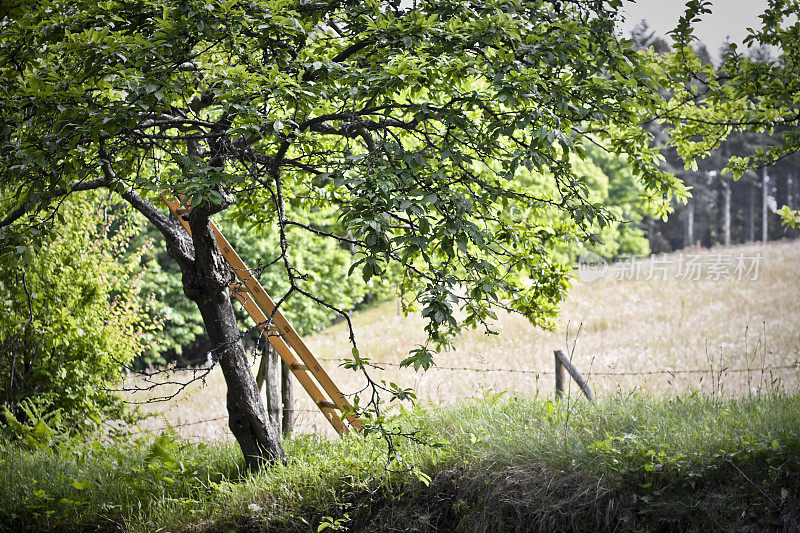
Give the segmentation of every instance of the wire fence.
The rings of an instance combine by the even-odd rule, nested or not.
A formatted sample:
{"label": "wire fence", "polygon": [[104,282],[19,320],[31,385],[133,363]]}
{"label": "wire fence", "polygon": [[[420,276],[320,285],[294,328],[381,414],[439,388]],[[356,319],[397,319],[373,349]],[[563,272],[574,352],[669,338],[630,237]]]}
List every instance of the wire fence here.
{"label": "wire fence", "polygon": [[[733,373],[762,372],[762,368],[730,368],[724,367],[720,369],[711,368],[705,369],[669,369],[638,371],[588,371],[586,376],[621,376],[654,375],[701,374]],[[463,371],[497,373],[515,373],[541,375],[554,375],[556,370],[513,369],[482,367],[462,367],[434,365],[432,368],[451,371]],[[790,365],[772,365],[764,367],[763,371],[787,369],[800,369],[800,363]],[[376,367],[389,366],[402,368],[403,364],[392,362],[371,362]],[[321,358],[318,360],[329,362],[342,362],[352,361],[345,358]]]}
{"label": "wire fence", "polygon": [[[186,422],[180,422],[174,423],[170,422],[149,428],[136,427],[127,429],[126,433],[130,436],[145,435],[143,434],[153,435],[158,434],[171,429],[177,429],[228,420],[228,414],[220,416]],[[291,409],[282,409],[282,411],[290,411],[294,413],[322,413],[318,409],[300,408],[295,408]],[[201,438],[201,436],[195,435],[184,435],[190,437]]]}
{"label": "wire fence", "polygon": [[[800,360],[791,364],[767,365],[763,367],[739,367],[735,368],[723,367],[717,368],[661,369],[634,371],[629,370],[615,371],[599,371],[587,370],[586,378],[601,376],[608,377],[645,376],[666,375],[674,377],[678,375],[716,375],[734,373],[766,374],[771,371],[782,370],[800,370]],[[552,370],[488,367],[450,366],[435,365],[430,368],[444,371],[504,374],[525,374],[538,377],[544,375],[556,375],[556,369]],[[174,423],[170,423],[149,429],[138,428],[131,434],[154,434],[170,429],[177,429],[217,422],[228,419],[228,414],[205,419]],[[379,370],[383,367],[408,368],[400,363],[387,361],[370,363]],[[289,410],[296,414],[301,413],[321,414],[321,410],[314,408],[295,408]],[[343,363],[353,361],[342,357],[332,357],[330,358],[319,358],[320,361],[331,363]],[[195,435],[196,438],[203,438]]]}

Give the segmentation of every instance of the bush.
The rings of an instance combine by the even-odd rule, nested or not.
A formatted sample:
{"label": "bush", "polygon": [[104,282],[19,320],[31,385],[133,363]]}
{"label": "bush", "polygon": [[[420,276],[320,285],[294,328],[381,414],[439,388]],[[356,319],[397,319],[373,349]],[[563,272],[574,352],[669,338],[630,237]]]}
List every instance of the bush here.
{"label": "bush", "polygon": [[5,249],[0,264],[0,392],[3,404],[14,417],[24,422],[27,416],[23,403],[40,413],[59,412],[66,425],[74,429],[87,429],[94,426],[103,418],[124,416],[124,405],[119,396],[108,389],[119,383],[124,365],[143,350],[141,332],[144,323],[140,306],[137,273],[142,250],[129,250],[130,237],[135,229],[123,211],[100,218],[96,212],[101,206],[98,197],[68,198],[57,216],[65,220],[60,233],[44,233],[41,241],[34,246]]}

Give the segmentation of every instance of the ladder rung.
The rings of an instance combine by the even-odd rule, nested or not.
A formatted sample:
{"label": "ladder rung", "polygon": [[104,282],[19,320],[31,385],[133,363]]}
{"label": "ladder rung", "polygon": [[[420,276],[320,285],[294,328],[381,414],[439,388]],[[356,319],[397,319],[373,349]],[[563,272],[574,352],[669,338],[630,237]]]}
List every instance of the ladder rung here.
{"label": "ladder rung", "polygon": [[336,404],[331,402],[325,401],[319,401],[317,405],[321,408],[326,408],[335,409],[337,408]]}
{"label": "ladder rung", "polygon": [[300,363],[292,363],[290,366],[292,371],[307,371],[308,369],[309,368],[305,365]]}

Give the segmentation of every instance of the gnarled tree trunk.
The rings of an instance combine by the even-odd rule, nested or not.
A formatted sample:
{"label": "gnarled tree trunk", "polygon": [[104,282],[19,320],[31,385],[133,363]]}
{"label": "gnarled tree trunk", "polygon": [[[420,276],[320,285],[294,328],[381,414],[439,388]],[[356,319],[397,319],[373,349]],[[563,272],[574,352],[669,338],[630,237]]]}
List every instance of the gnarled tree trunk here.
{"label": "gnarled tree trunk", "polygon": [[[113,188],[129,203],[152,223],[164,236],[168,253],[174,258],[180,267],[184,292],[199,308],[212,348],[212,357],[220,363],[227,386],[227,408],[229,416],[229,426],[243,453],[248,470],[256,470],[270,461],[283,460],[284,455],[277,432],[270,424],[242,343],[227,287],[236,277],[222,256],[210,225],[210,216],[223,210],[233,203],[233,197],[220,187],[216,190],[222,202],[214,204],[205,203],[192,208],[186,216],[191,230],[191,238],[177,222],[166,217],[158,209],[132,189],[124,189],[115,184],[116,176],[112,163],[105,150],[101,148],[101,168],[105,177],[95,182],[87,182],[77,188],[87,189],[101,187]],[[199,155],[199,150],[194,141],[188,144],[190,155]],[[221,167],[222,162],[219,157],[211,158],[212,167]]]}
{"label": "gnarled tree trunk", "polygon": [[199,309],[212,346],[212,357],[220,364],[227,386],[227,408],[229,416],[229,426],[243,452],[247,467],[251,470],[257,470],[264,464],[284,457],[278,434],[270,423],[262,401],[242,343],[227,286],[234,280],[234,274],[222,257],[210,226],[209,217],[211,212],[202,208],[193,208],[188,216],[192,236],[190,243],[187,235],[178,239],[168,239],[168,249],[181,267],[183,288],[186,296],[195,302]]}
{"label": "gnarled tree trunk", "polygon": [[195,300],[201,312],[206,330],[211,340],[212,347],[221,367],[227,386],[227,406],[229,417],[229,426],[241,448],[248,468],[255,470],[267,462],[284,457],[277,432],[269,421],[240,338],[229,295],[222,290],[215,294],[203,294]]}

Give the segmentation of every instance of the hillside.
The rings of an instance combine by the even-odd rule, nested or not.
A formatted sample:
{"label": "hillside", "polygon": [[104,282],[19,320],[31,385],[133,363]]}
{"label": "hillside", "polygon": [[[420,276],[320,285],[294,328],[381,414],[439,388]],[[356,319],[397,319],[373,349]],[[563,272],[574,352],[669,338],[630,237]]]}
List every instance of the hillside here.
{"label": "hillside", "polygon": [[[400,460],[387,464],[388,448],[379,435],[326,439],[329,429],[298,392],[302,417],[294,437],[283,442],[289,459],[253,475],[244,472],[241,451],[225,430],[224,397],[220,376],[212,374],[207,383],[167,404],[150,404],[149,409],[169,408],[162,418],[150,420],[143,433],[96,440],[75,438],[41,424],[29,427],[23,445],[0,442],[0,530],[137,531],[554,531],[800,531],[800,430],[798,380],[798,242],[674,255],[658,259],[667,279],[617,280],[638,267],[624,264],[609,269],[604,280],[578,286],[564,308],[563,331],[546,333],[528,328],[518,317],[502,316],[495,325],[502,335],[466,334],[453,353],[443,354],[438,369],[420,377],[386,364],[382,375],[417,384],[423,402],[398,420],[428,443],[402,442]],[[380,361],[394,362],[417,337],[419,318],[399,318],[391,301],[355,317],[363,348]],[[552,349],[566,346],[566,324],[574,333],[576,320],[583,322],[572,360],[583,370],[600,397],[595,405],[584,400],[552,401]],[[714,254],[760,258],[757,279],[676,280],[677,263],[700,265],[699,274],[717,276],[727,262]],[[341,325],[309,340],[319,353],[337,358]],[[330,361],[332,374],[346,389],[359,381]],[[168,422],[177,430],[161,431]]]}

